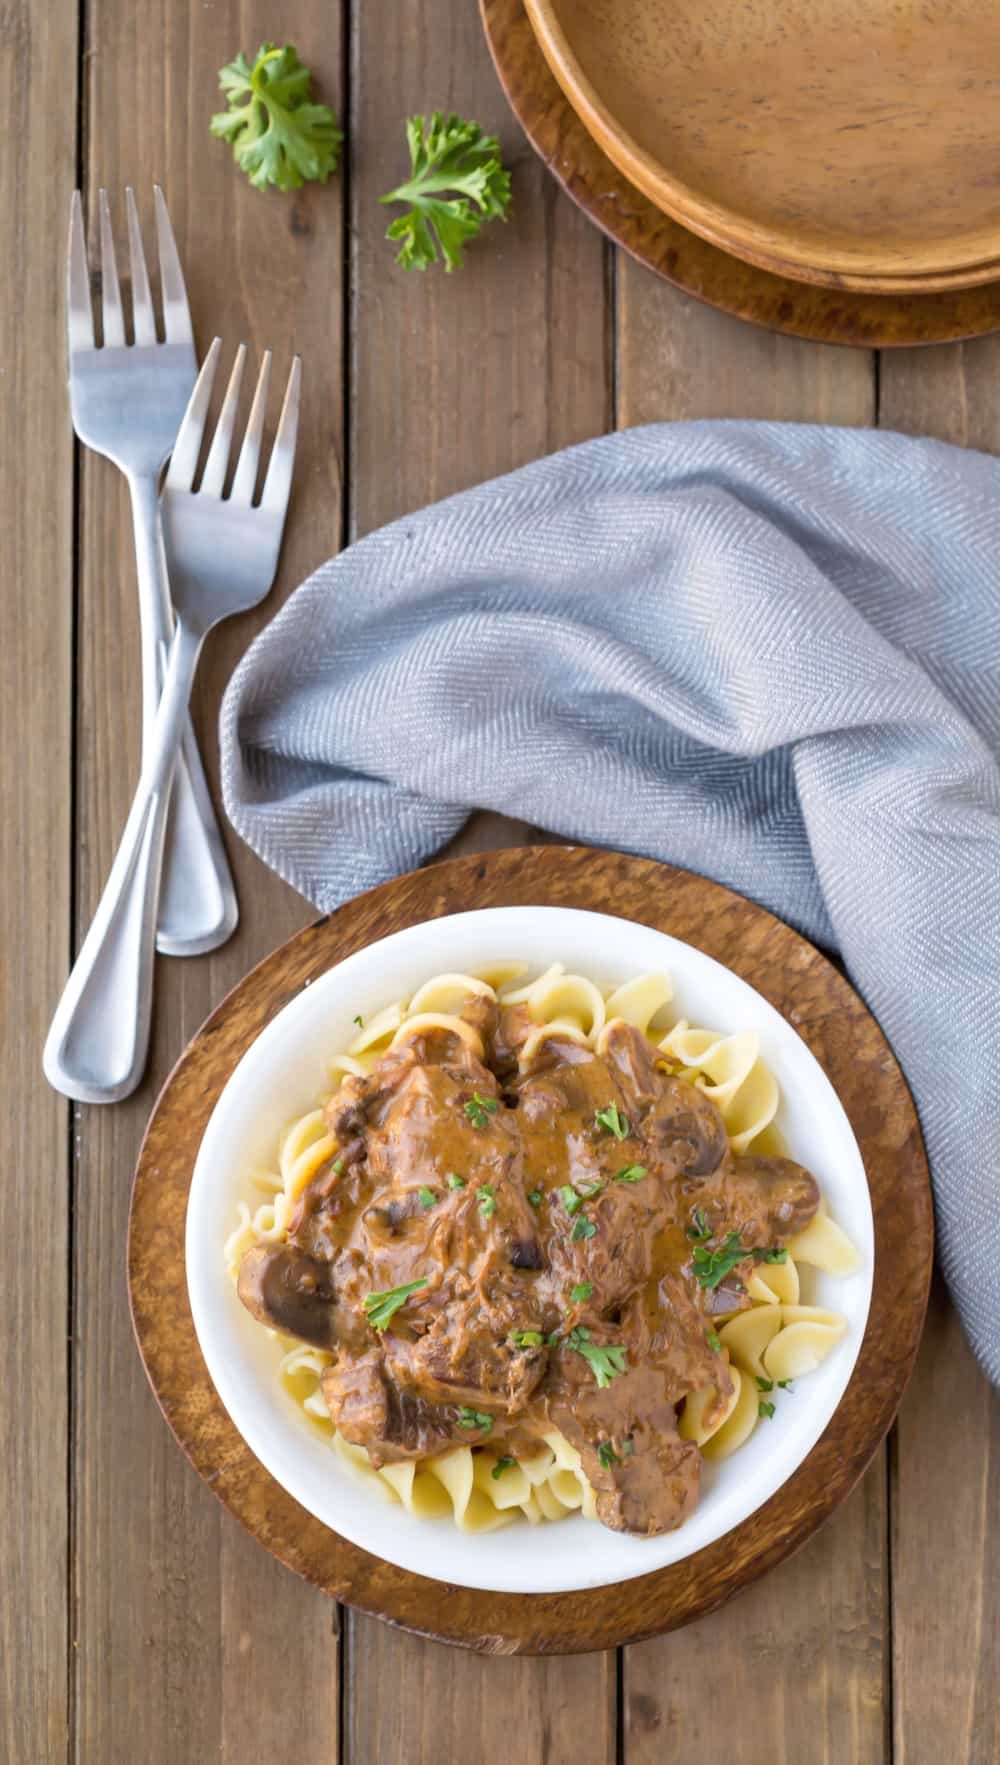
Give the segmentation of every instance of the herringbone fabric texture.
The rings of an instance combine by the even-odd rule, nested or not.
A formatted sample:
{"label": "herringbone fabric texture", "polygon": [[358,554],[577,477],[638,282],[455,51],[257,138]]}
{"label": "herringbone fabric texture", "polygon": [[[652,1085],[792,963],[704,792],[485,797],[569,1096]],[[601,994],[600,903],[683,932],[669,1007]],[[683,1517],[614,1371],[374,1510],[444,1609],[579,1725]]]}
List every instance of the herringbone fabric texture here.
{"label": "herringbone fabric texture", "polygon": [[1000,464],[984,456],[898,435],[794,426],[709,422],[651,426],[587,443],[392,524],[318,569],[253,645],[229,685],[221,719],[224,801],[235,828],[262,858],[322,909],[430,857],[478,806],[505,812],[572,838],[652,855],[707,874],[760,901],[817,941],[836,947],[899,1057],[917,1101],[933,1170],[943,1265],[974,1348],[993,1381],[1000,1380]]}

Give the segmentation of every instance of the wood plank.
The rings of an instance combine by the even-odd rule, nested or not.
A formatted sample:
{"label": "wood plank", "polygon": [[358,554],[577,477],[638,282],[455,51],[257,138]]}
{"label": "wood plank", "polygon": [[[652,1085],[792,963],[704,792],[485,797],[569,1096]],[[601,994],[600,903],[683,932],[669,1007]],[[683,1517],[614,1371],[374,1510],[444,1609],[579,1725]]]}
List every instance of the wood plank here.
{"label": "wood plank", "polygon": [[[519,135],[500,94],[473,6],[444,9],[427,0],[409,6],[405,33],[394,0],[368,0],[355,14],[355,138],[365,146],[356,166],[353,213],[355,313],[351,443],[351,532],[357,536],[414,508],[605,429],[611,419],[604,244],[564,199]],[[528,1757],[605,1761],[614,1758],[615,1680],[613,1657],[483,1662],[349,1615],[345,1758],[363,1765],[434,1756],[446,1735],[448,1756],[499,1757],[516,1710],[518,1744]],[[396,268],[375,216],[376,197],[399,182],[406,167],[402,120],[407,112],[456,109],[499,134],[514,181],[513,218],[474,241],[460,274],[407,274]],[[481,816],[464,831],[460,849],[482,849],[534,837],[523,825]]]}
{"label": "wood plank", "polygon": [[[848,1758],[872,1765],[886,1757],[885,1722],[888,1664],[883,1638],[887,1619],[885,1456],[881,1451],[862,1488],[804,1550],[729,1607],[684,1630],[624,1652],[626,1765],[709,1764],[717,1759],[721,1734],[731,1765],[758,1765],[765,1735],[768,1758],[787,1765],[837,1765]],[[874,414],[874,375],[871,355],[808,344],[752,329],[683,297],[625,258],[619,259],[617,287],[618,424],[708,416],[850,423],[870,423]]]}
{"label": "wood plank", "polygon": [[[79,1506],[75,1571],[79,1606],[76,1752],[79,1760],[245,1760],[292,1747],[310,1765],[336,1756],[338,1657],[335,1611],[326,1599],[295,1580],[245,1537],[183,1462],[152,1400],[132,1341],[123,1273],[129,1178],[142,1129],[159,1084],[197,1023],[254,961],[309,917],[310,909],[230,838],[243,921],[236,939],[212,958],[158,963],[156,1026],[150,1071],[140,1092],[124,1106],[78,1112],[76,1305],[77,1309],[75,1471]],[[231,622],[209,640],[196,699],[203,751],[214,778],[218,700],[238,656],[302,575],[337,548],[343,522],[340,490],[343,213],[339,180],[289,196],[254,193],[206,126],[216,105],[215,70],[242,46],[250,54],[275,26],[265,7],[224,0],[209,8],[158,0],[138,13],[123,0],[91,0],[88,13],[86,170],[91,209],[96,186],[133,183],[145,209],[154,178],[165,187],[187,271],[197,335],[273,347],[279,381],[296,347],[305,359],[303,421],[290,527],[277,586],[257,615]],[[137,628],[130,538],[123,485],[105,462],[87,459],[83,469],[79,764],[79,925],[89,921],[122,825],[138,767]],[[331,103],[341,104],[340,44],[322,0],[296,7],[296,42]]]}
{"label": "wood plank", "polygon": [[480,1759],[491,1765],[513,1758],[564,1765],[614,1765],[616,1684],[614,1653],[565,1657],[488,1659],[399,1632],[378,1621],[351,1617],[345,1666],[345,1758],[353,1762],[452,1761]]}
{"label": "wood plank", "polygon": [[41,1078],[40,1051],[69,957],[71,871],[73,544],[74,540],[72,439],[65,394],[61,262],[76,149],[76,9],[61,7],[53,17],[39,0],[5,7],[0,25],[0,94],[10,148],[0,156],[0,215],[7,244],[0,267],[0,450],[4,479],[3,557],[7,590],[0,674],[0,994],[7,1154],[0,1194],[0,1283],[8,1310],[8,1345],[0,1377],[0,1562],[3,1566],[4,1646],[0,1654],[0,1758],[43,1763],[65,1757],[67,1742],[68,1375],[69,1110]]}
{"label": "wood plank", "polygon": [[[988,1765],[1000,1755],[1000,1618],[995,1527],[1000,1505],[1000,1400],[976,1365],[941,1282],[935,1287],[917,1369],[898,1421],[891,1493],[893,1590],[894,1708],[897,1765],[927,1765],[939,1757],[942,1734],[954,1765]],[[953,348],[883,355],[881,362],[879,424],[1000,453],[1000,409],[995,392],[1000,361],[1000,339],[992,338]]]}

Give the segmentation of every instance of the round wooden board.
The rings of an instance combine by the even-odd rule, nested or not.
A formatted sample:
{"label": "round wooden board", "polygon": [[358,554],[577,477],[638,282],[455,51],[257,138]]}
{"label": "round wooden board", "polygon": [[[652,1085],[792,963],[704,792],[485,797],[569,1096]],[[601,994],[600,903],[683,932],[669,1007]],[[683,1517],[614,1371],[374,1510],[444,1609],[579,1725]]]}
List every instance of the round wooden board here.
{"label": "round wooden board", "polygon": [[[284,1563],[340,1600],[420,1633],[487,1653],[565,1653],[600,1650],[675,1628],[712,1610],[798,1548],[851,1491],[893,1419],[915,1357],[927,1300],[933,1249],[933,1220],[927,1168],[913,1103],[886,1041],[855,991],[819,952],[763,909],[702,878],[640,858],[576,847],[510,849],[446,862],[387,883],[302,931],[253,970],[209,1018],[176,1065],[156,1105],[140,1153],[133,1189],[129,1232],[128,1275],[134,1327],[145,1367],[164,1415],[195,1469],[251,1533]],[[200,1355],[187,1298],[183,1241],[188,1190],[198,1146],[221,1088],[260,1031],[301,988],[354,951],[402,927],[478,906],[548,904],[603,911],[656,927],[703,949],[750,982],[795,1026],[837,1087],[861,1147],[871,1188],[876,1240],[875,1284],[870,1319],[854,1376],[829,1428],[798,1471],[764,1507],[719,1542],[685,1561],[620,1585],[551,1596],[482,1592],[434,1582],[385,1563],[335,1535],[298,1505],[256,1461],[224,1411]]]}
{"label": "round wooden board", "polygon": [[964,289],[926,293],[881,295],[801,282],[743,262],[691,232],[656,207],[612,163],[589,134],[547,66],[521,0],[480,0],[480,9],[496,69],[507,98],[528,139],[572,199],[618,245],[683,292],[732,315],[771,330],[819,342],[869,348],[910,347],[971,339],[1000,329],[1000,281]]}

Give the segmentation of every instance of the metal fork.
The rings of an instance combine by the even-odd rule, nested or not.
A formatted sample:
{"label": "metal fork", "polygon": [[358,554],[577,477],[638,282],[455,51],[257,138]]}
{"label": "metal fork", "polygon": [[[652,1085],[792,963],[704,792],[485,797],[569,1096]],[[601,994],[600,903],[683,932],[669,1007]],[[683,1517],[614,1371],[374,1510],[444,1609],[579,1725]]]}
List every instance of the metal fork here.
{"label": "metal fork", "polygon": [[223,498],[246,348],[240,345],[198,491],[192,490],[221,344],[216,338],[207,355],[174,446],[162,498],[163,530],[177,622],[146,760],[116,858],[96,914],[51,1025],[42,1060],[47,1079],[61,1093],[81,1101],[114,1102],[130,1094],[140,1082],[147,1056],[151,1010],[157,897],[162,856],[162,831],[198,657],[206,634],[218,621],[256,605],[266,594],[274,577],[290,491],[299,408],[300,362],[294,359],[259,505],[253,502],[266,409],[270,356],[264,356],[229,498]]}
{"label": "metal fork", "polygon": [[[165,341],[158,342],[147,268],[133,190],[125,190],[132,289],[132,342],[126,338],[107,192],[99,192],[99,218],[103,347],[96,346],[80,193],[72,197],[68,259],[67,311],[70,397],[74,428],[81,441],[119,466],[129,484],[135,539],[140,616],[144,764],[149,758],[151,736],[162,679],[162,657],[174,626],[157,508],[159,480],[198,373],[185,286],[165,199],[157,186],[153,189]],[[229,938],[239,918],[235,891],[191,723],[186,724],[168,823],[157,944],[166,954],[191,955],[214,949]]]}

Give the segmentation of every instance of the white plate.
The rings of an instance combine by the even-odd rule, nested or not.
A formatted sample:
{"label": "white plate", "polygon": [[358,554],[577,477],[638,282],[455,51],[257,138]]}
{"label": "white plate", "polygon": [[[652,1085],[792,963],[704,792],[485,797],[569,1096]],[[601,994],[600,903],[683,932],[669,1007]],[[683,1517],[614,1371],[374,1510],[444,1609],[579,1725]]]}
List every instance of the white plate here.
{"label": "white plate", "polygon": [[[737,1526],[770,1498],[807,1455],[834,1416],[860,1350],[871,1297],[874,1245],[869,1193],[861,1156],[844,1110],[820,1066],[791,1026],[747,983],[695,948],[632,921],[570,909],[515,907],[481,910],[418,924],[359,951],[309,985],[269,1024],[240,1062],[218,1100],[199,1150],[190,1192],[186,1233],[186,1264],[192,1315],[208,1370],[225,1407],[251,1449],[282,1486],[316,1517],[355,1544],[407,1570],[446,1582],[504,1592],[560,1592],[615,1583],[651,1572],[695,1553]],[[281,1348],[242,1307],[224,1267],[222,1247],[234,1224],[238,1199],[260,1202],[247,1177],[251,1167],[274,1168],[280,1131],[330,1087],[325,1063],[352,1040],[355,1013],[366,1017],[440,971],[473,969],[489,960],[517,957],[539,971],[555,960],[600,982],[621,981],[651,969],[670,973],[677,1010],[695,1024],[722,1031],[757,1030],[763,1056],[780,1084],[782,1104],[777,1118],[791,1154],[815,1173],[835,1217],[862,1254],[860,1270],[844,1281],[803,1269],[805,1298],[841,1311],[848,1319],[848,1333],[822,1366],[784,1395],[773,1420],[757,1428],[746,1446],[718,1466],[704,1465],[700,1506],[680,1530],[648,1541],[622,1536],[580,1516],[537,1526],[519,1522],[486,1536],[461,1534],[450,1519],[419,1520],[388,1500],[326,1444],[275,1376]]]}

